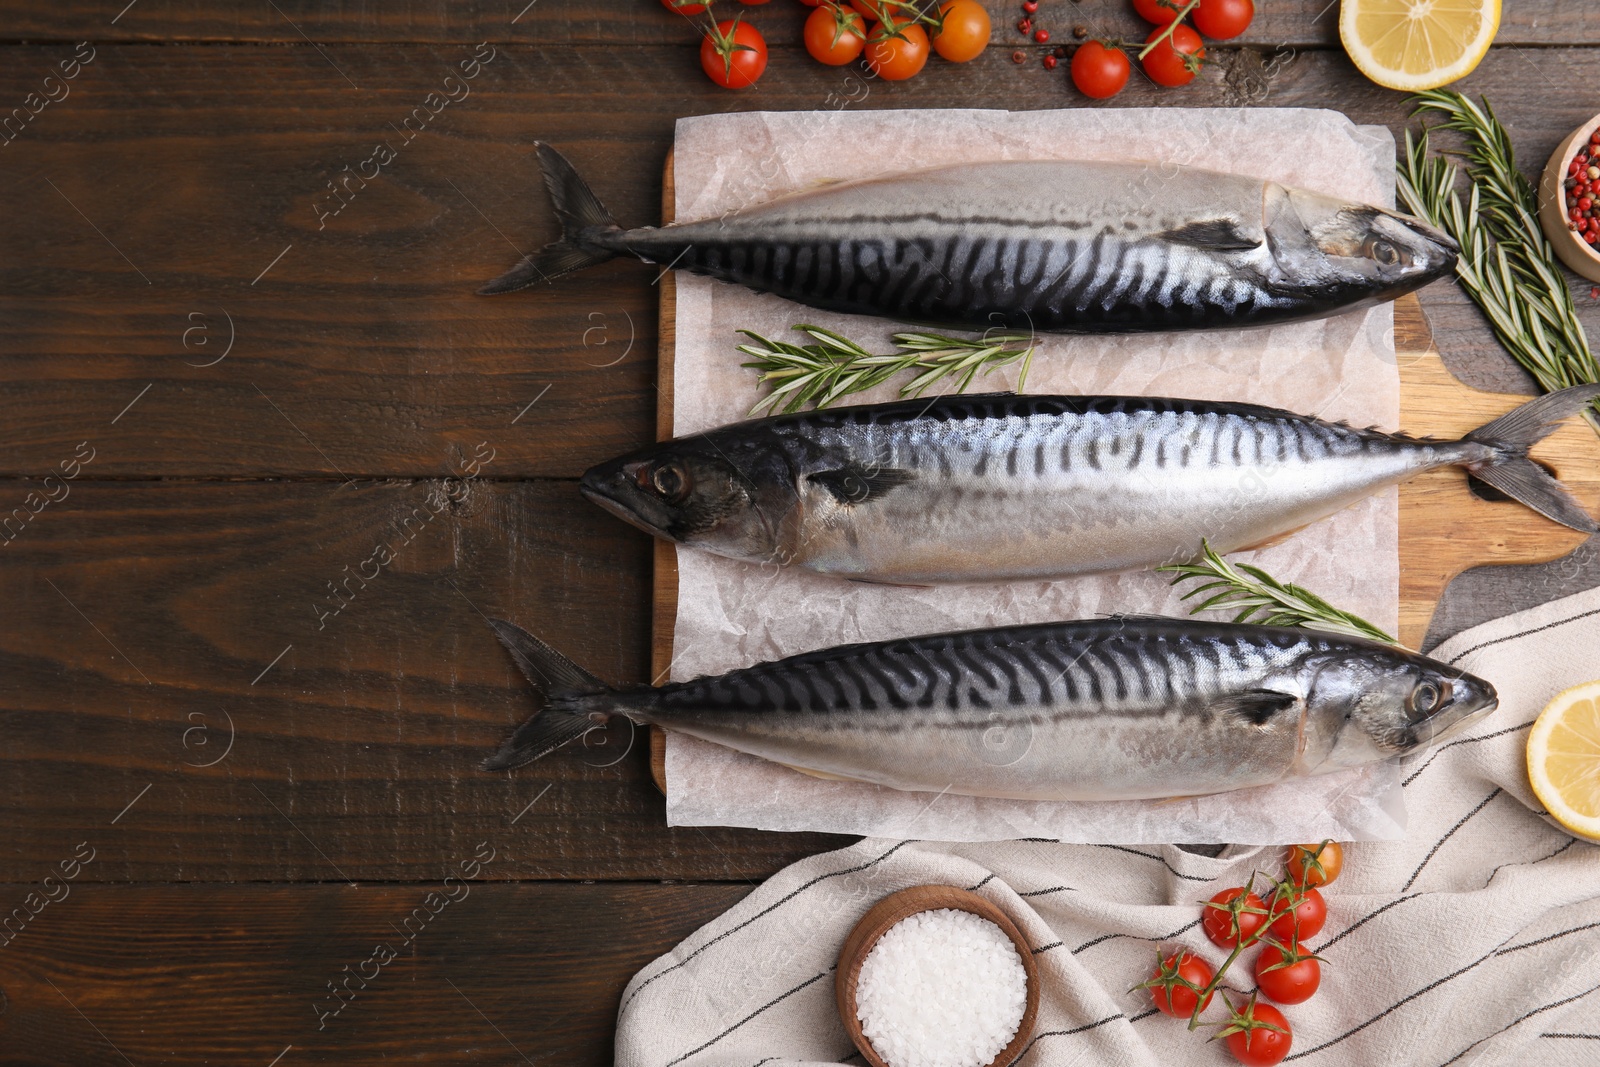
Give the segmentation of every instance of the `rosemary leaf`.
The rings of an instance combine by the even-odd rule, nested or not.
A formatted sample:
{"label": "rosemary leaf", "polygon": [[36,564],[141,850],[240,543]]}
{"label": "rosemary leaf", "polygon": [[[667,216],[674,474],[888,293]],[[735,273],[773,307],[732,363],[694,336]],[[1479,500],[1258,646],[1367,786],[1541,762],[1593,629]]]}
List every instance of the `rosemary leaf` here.
{"label": "rosemary leaf", "polygon": [[1214,551],[1207,542],[1202,542],[1202,558],[1199,562],[1166,565],[1157,569],[1175,574],[1172,585],[1199,579],[1203,583],[1185,593],[1183,601],[1208,593],[1213,594],[1191,609],[1191,614],[1223,608],[1238,609],[1233,621],[1295,626],[1374,640],[1398,646],[1396,639],[1371,623],[1351,613],[1338,609],[1316,594],[1299,586],[1280,582],[1262,569],[1248,564],[1231,565]]}
{"label": "rosemary leaf", "polygon": [[980,375],[1020,361],[1018,389],[1024,388],[1035,348],[1030,335],[990,332],[972,339],[922,332],[907,332],[894,335],[895,353],[875,354],[837,333],[813,325],[799,324],[792,328],[812,340],[807,344],[771,340],[749,330],[739,331],[749,340],[736,349],[751,359],[742,365],[759,372],[759,380],[772,388],[750,411],[751,416],[766,411],[795,412],[807,406],[826,407],[846,396],[868,390],[907,372],[914,376],[900,388],[902,398],[915,398],[945,378],[955,378],[957,392],[966,392]]}
{"label": "rosemary leaf", "polygon": [[[1464,148],[1453,154],[1464,158],[1470,189],[1465,206],[1456,188],[1461,168],[1442,155],[1430,155],[1430,128],[1425,125],[1415,137],[1408,131],[1397,168],[1397,194],[1406,208],[1452,236],[1462,246],[1455,273],[1463,288],[1484,313],[1502,346],[1547,391],[1600,381],[1600,366],[1590,348],[1565,278],[1538,220],[1538,192],[1517,168],[1510,136],[1486,101],[1480,106],[1456,91],[1431,90],[1412,97],[1416,114],[1439,117],[1434,127],[1461,134]],[[1600,431],[1600,403],[1585,414]]]}

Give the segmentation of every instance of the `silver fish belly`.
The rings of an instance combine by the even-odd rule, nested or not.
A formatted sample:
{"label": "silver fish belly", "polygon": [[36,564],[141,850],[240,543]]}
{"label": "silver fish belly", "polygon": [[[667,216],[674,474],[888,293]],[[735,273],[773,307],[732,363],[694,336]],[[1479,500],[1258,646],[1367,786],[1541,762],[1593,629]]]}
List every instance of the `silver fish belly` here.
{"label": "silver fish belly", "polygon": [[1254,545],[1316,521],[1421,470],[1458,461],[1464,446],[1410,441],[1251,406],[1130,398],[1084,399],[994,397],[938,402],[939,411],[908,419],[909,410],[817,421],[806,427],[807,445],[789,451],[795,462],[815,468],[910,472],[901,484],[858,501],[838,495],[829,481],[801,480],[793,521],[785,525],[781,559],[817,572],[903,583],[953,582],[971,578],[1026,579],[1131,569],[1196,558],[1204,538],[1221,553]]}
{"label": "silver fish belly", "polygon": [[1485,682],[1405,650],[1306,630],[1151,618],[1115,618],[946,634],[827,649],[660,688],[611,689],[510,624],[494,626],[549,705],[523,725],[488,766],[508,767],[537,758],[614,715],[665,727],[802,770],[908,790],[1039,800],[1111,800],[1196,795],[1261,785],[1368,763],[1434,743],[1495,707],[1494,689]]}
{"label": "silver fish belly", "polygon": [[1457,250],[1449,237],[1409,216],[1248,177],[1153,163],[1010,161],[965,164],[825,186],[700,221],[628,230],[617,225],[566,160],[547,146],[539,148],[565,236],[482,290],[506,293],[622,254],[731,281],[818,308],[979,330],[999,326],[1055,332],[1131,332],[1254,325],[1301,320],[1396,297],[1451,271]]}

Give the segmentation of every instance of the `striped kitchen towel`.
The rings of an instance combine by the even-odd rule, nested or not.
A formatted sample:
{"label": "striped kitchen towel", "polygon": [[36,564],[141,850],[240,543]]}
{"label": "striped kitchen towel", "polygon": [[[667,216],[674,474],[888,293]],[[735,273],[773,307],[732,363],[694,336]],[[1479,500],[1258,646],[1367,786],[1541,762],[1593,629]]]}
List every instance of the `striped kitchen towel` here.
{"label": "striped kitchen towel", "polygon": [[[1329,922],[1311,946],[1325,957],[1322,990],[1310,1002],[1284,1009],[1295,1032],[1289,1061],[1317,1065],[1600,1065],[1600,846],[1578,841],[1544,818],[1527,784],[1523,756],[1528,728],[1552,694],[1600,675],[1599,588],[1476,628],[1438,647],[1432,655],[1494,681],[1501,694],[1501,708],[1468,735],[1410,760],[1403,771],[1410,825],[1405,840],[1348,845],[1344,873],[1327,892]],[[1019,924],[1040,966],[1042,997],[1037,1031],[1018,1067],[1232,1063],[1223,1046],[1154,1011],[1147,993],[1129,989],[1150,974],[1158,946],[1183,944],[1217,965],[1223,956],[1199,930],[1200,902],[1260,870],[1277,873],[1283,849],[1234,846],[1213,860],[1166,845],[1079,845],[1043,840],[958,844],[866,839],[849,848],[797,862],[638,974],[622,995],[616,1042],[618,1067],[756,1067],[859,1061],[834,1011],[834,965],[847,931],[879,898],[910,885],[937,883],[968,887],[994,901]],[[1254,986],[1246,966],[1235,966],[1229,984],[1246,993]]]}

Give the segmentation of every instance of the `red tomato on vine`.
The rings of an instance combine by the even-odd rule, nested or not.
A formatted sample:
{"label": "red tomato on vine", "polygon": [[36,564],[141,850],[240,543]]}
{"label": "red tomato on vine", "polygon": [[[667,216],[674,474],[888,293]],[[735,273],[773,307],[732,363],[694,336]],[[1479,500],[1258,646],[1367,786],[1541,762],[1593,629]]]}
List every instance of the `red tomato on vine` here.
{"label": "red tomato on vine", "polygon": [[1243,34],[1254,19],[1255,7],[1253,0],[1201,0],[1191,15],[1192,24],[1202,35],[1219,40],[1227,40]]}
{"label": "red tomato on vine", "polygon": [[708,33],[702,42],[700,56],[703,70],[712,81],[725,88],[742,89],[755,84],[765,70],[768,54],[765,40],[755,28],[737,18],[716,24],[713,32]]}
{"label": "red tomato on vine", "polygon": [[1219,947],[1231,949],[1242,939],[1248,942],[1255,938],[1267,921],[1268,911],[1260,897],[1242,887],[1236,887],[1218,892],[1203,908],[1203,929],[1210,940]]}
{"label": "red tomato on vine", "polygon": [[1284,1004],[1299,1004],[1311,998],[1320,986],[1320,958],[1300,951],[1297,943],[1280,944],[1272,941],[1263,948],[1255,964],[1255,977],[1261,992],[1273,1001]]}
{"label": "red tomato on vine", "polygon": [[[1199,35],[1189,26],[1181,24],[1172,28],[1171,36],[1157,45],[1141,60],[1146,74],[1159,85],[1173,87],[1187,84],[1193,80],[1201,67],[1205,56],[1204,45]],[[1156,28],[1146,39],[1147,44],[1166,32],[1166,28]]]}
{"label": "red tomato on vine", "polygon": [[824,64],[837,66],[849,63],[861,55],[866,43],[866,27],[861,17],[852,10],[827,3],[819,6],[807,17],[804,28],[805,47],[811,56]]}
{"label": "red tomato on vine", "polygon": [[1174,19],[1183,5],[1175,0],[1133,0],[1133,5],[1137,13],[1147,21],[1158,26],[1164,26]]}
{"label": "red tomato on vine", "polygon": [[[1195,1011],[1198,990],[1203,990],[1212,981],[1213,972],[1210,966],[1189,951],[1179,951],[1162,959],[1158,952],[1158,964],[1155,975],[1141,986],[1150,990],[1155,1005],[1163,1014],[1187,1019]],[[1207,993],[1202,1010],[1211,1003],[1214,994]]]}
{"label": "red tomato on vine", "polygon": [[1277,940],[1286,942],[1292,939],[1303,940],[1316,936],[1324,926],[1326,919],[1326,902],[1316,889],[1296,886],[1286,881],[1269,898],[1270,919],[1269,932]]}
{"label": "red tomato on vine", "polygon": [[942,58],[953,62],[965,62],[976,58],[990,41],[992,26],[987,10],[976,0],[950,0],[940,7],[941,25],[932,37],[932,47]]}
{"label": "red tomato on vine", "polygon": [[1247,1067],[1271,1067],[1286,1058],[1292,1043],[1292,1031],[1283,1013],[1270,1005],[1257,1003],[1253,995],[1244,1008],[1233,1010],[1228,1023],[1217,1035],[1225,1038],[1230,1052],[1236,1060]]}
{"label": "red tomato on vine", "polygon": [[1080,46],[1072,57],[1070,71],[1074,85],[1087,96],[1096,99],[1107,99],[1119,93],[1126,85],[1131,69],[1127,56],[1121,49],[1092,40]]}
{"label": "red tomato on vine", "polygon": [[922,70],[928,58],[930,45],[926,33],[919,24],[881,24],[870,31],[866,53],[868,66],[874,74],[888,81],[896,81],[910,78]]}

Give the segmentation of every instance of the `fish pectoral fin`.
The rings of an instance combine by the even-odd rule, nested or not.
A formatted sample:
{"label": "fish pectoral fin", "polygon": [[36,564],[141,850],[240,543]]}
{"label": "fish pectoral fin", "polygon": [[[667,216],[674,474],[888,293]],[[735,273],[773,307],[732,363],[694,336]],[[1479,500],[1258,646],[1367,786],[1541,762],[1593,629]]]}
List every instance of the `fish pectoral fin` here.
{"label": "fish pectoral fin", "polygon": [[856,778],[808,768],[786,763],[780,763],[780,765],[797,772],[820,780],[847,782],[863,782],[863,779]]}
{"label": "fish pectoral fin", "polygon": [[1264,689],[1252,689],[1222,697],[1210,703],[1210,710],[1220,714],[1232,714],[1253,725],[1264,726],[1280,713],[1298,704],[1300,698],[1296,695],[1280,691]]}
{"label": "fish pectoral fin", "polygon": [[1247,251],[1259,247],[1264,239],[1261,235],[1253,236],[1241,229],[1237,220],[1226,217],[1191,221],[1177,227],[1155,234],[1158,239],[1213,251]]}
{"label": "fish pectoral fin", "polygon": [[864,503],[880,497],[916,478],[912,472],[893,468],[853,466],[814,472],[805,476],[806,480],[827,490],[838,503],[849,506]]}

